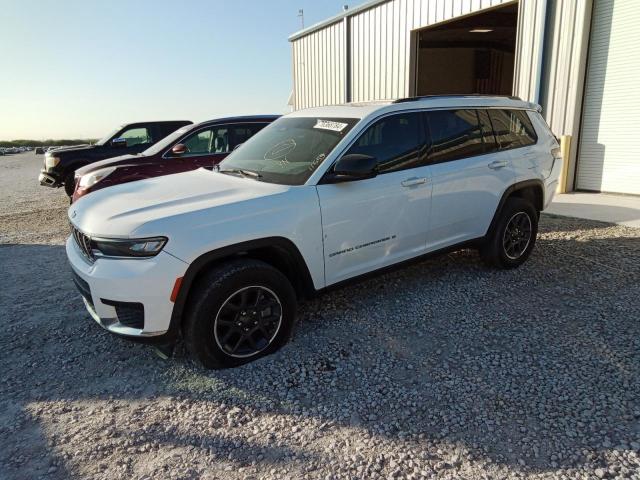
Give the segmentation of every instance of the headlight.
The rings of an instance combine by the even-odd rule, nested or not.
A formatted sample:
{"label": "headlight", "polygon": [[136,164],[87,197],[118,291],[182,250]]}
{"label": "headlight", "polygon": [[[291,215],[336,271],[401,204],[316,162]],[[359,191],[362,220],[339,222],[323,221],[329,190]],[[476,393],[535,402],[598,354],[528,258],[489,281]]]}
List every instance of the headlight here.
{"label": "headlight", "polygon": [[45,168],[50,169],[56,166],[60,161],[60,157],[53,156],[47,154],[45,157]]}
{"label": "headlight", "polygon": [[84,175],[80,177],[79,186],[83,188],[87,188],[94,185],[112,173],[116,168],[114,167],[109,167],[103,169],[97,170]]}
{"label": "headlight", "polygon": [[111,257],[151,257],[157,255],[168,241],[167,237],[152,237],[154,238],[132,239],[117,239],[91,238],[91,247],[96,256]]}

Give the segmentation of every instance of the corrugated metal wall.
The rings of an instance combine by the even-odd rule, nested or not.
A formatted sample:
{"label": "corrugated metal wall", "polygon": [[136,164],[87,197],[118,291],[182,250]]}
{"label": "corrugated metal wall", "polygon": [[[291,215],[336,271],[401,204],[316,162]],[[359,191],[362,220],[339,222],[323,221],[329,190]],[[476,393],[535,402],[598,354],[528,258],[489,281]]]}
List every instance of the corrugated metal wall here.
{"label": "corrugated metal wall", "polygon": [[[412,94],[411,37],[413,30],[472,13],[488,8],[510,3],[515,0],[388,0],[348,16],[351,52],[351,101],[364,101],[405,97]],[[294,109],[341,102],[345,101],[346,63],[344,20],[340,20],[335,23],[293,40]]]}
{"label": "corrugated metal wall", "polygon": [[345,95],[346,71],[344,21],[341,20],[322,29],[300,38],[292,42],[294,90],[294,109],[316,106],[342,103],[346,102]]}
{"label": "corrugated metal wall", "polygon": [[569,2],[558,0],[549,0],[547,25],[545,43],[545,57],[543,67],[542,89],[540,102],[543,108],[544,116],[556,135],[575,135],[579,126],[586,60],[592,0],[576,0]]}
{"label": "corrugated metal wall", "polygon": [[[514,0],[391,0],[384,2],[378,2],[320,29],[294,39],[293,45],[294,109],[347,102],[346,41],[350,42],[351,101],[364,101],[405,97],[413,94],[412,36],[417,29],[477,12],[484,9],[512,3]],[[526,100],[541,102],[545,116],[556,134],[575,134],[579,119],[587,39],[592,0],[519,0],[517,51],[514,75],[514,94]],[[540,61],[541,35],[545,35],[544,55],[542,65]],[[539,72],[542,67],[543,73],[540,98],[537,98]],[[350,34],[347,41],[346,23]],[[542,21],[546,6],[546,21]]]}
{"label": "corrugated metal wall", "polygon": [[363,101],[406,97],[413,93],[413,74],[411,66],[412,30],[424,27],[465,15],[487,8],[508,3],[512,0],[392,0],[351,16],[351,61],[352,83],[352,101]]}
{"label": "corrugated metal wall", "polygon": [[513,94],[527,101],[537,101],[540,63],[542,53],[540,41],[544,31],[544,7],[547,0],[519,0],[516,45],[516,61],[514,67],[514,73]]}
{"label": "corrugated metal wall", "polygon": [[574,181],[576,168],[586,65],[593,0],[548,0],[547,26],[545,36],[545,52],[540,103],[542,107],[544,116],[555,134],[559,136],[568,135],[572,138],[567,161],[567,188],[571,191]]}

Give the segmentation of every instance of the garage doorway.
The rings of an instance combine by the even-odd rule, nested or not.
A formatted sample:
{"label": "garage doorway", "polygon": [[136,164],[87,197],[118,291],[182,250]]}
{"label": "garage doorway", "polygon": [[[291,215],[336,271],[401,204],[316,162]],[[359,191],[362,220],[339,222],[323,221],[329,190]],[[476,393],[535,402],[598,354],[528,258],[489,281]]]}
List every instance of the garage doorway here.
{"label": "garage doorway", "polygon": [[416,31],[417,39],[415,89],[417,95],[446,94],[488,94],[511,95],[513,91],[513,81],[518,9],[517,4],[510,4],[431,27]]}

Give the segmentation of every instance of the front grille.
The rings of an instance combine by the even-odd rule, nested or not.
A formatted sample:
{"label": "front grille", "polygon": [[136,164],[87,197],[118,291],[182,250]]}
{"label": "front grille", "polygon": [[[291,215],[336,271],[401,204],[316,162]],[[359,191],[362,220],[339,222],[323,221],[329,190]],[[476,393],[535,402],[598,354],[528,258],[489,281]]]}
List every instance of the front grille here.
{"label": "front grille", "polygon": [[113,306],[116,312],[117,319],[119,323],[125,326],[138,329],[144,329],[144,307],[142,303],[134,302],[123,302],[105,299],[101,299],[101,302],[107,305]]}
{"label": "front grille", "polygon": [[87,259],[92,263],[95,259],[91,245],[91,238],[87,235],[78,230],[75,226],[71,225],[71,231],[75,241],[83,255]]}

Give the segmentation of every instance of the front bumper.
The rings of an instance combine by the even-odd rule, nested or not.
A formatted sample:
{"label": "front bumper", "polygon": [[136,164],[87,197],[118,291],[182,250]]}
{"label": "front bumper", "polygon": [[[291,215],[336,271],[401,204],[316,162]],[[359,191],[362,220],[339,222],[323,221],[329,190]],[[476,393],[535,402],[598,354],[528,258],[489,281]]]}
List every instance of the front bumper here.
{"label": "front bumper", "polygon": [[[68,237],[66,244],[66,253],[74,275],[74,281],[92,318],[104,328],[113,334],[150,343],[167,341],[172,312],[174,304],[170,300],[175,281],[185,274],[188,264],[164,252],[160,252],[157,256],[143,259],[116,259],[100,258],[90,264],[81,253],[73,237]],[[141,305],[143,318],[140,324],[133,326],[130,318],[119,318],[119,305]]]}
{"label": "front bumper", "polygon": [[38,178],[40,185],[55,188],[62,186],[61,180],[56,176],[42,169]]}

